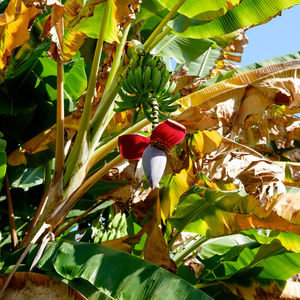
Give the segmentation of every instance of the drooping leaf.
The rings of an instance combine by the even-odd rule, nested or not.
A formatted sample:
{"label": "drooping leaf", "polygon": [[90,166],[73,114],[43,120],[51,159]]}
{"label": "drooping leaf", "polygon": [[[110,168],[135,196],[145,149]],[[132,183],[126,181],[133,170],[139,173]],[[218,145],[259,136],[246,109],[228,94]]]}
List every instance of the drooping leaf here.
{"label": "drooping leaf", "polygon": [[[208,38],[223,35],[244,27],[256,25],[263,23],[278,14],[282,10],[291,7],[300,3],[298,0],[275,1],[277,2],[262,0],[244,0],[238,5],[227,11],[226,14],[209,22],[204,23],[201,21],[190,19],[182,15],[169,22],[168,25],[173,28],[175,34],[186,37],[195,38]],[[205,6],[206,2],[201,5]]]}
{"label": "drooping leaf", "polygon": [[265,60],[251,64],[247,66],[240,67],[237,71],[239,72],[237,73],[242,73],[252,71],[256,69],[270,65],[272,65],[288,61],[300,59],[300,52],[295,52],[288,54],[279,56]]}
{"label": "drooping leaf", "polygon": [[[102,0],[96,1],[92,0],[88,2],[72,0],[67,0],[65,4],[66,9],[65,18],[67,21],[64,37],[64,49],[65,59],[67,60],[71,59],[82,45],[87,37],[98,38],[106,2]],[[119,41],[119,26],[122,28],[127,26],[134,17],[139,5],[139,1],[123,1],[115,0],[110,2],[108,17],[108,22],[104,37],[104,40],[110,43]],[[74,11],[79,11],[79,13],[74,13]]]}
{"label": "drooping leaf", "polygon": [[189,141],[189,146],[192,153],[197,159],[201,158],[205,155],[210,153],[214,151],[220,146],[222,139],[219,133],[215,131],[208,131],[204,130],[206,131],[197,131],[193,133]]}
{"label": "drooping leaf", "polygon": [[147,238],[146,245],[144,249],[144,258],[149,261],[174,273],[176,273],[177,268],[175,263],[170,257],[169,251],[161,229],[162,228],[161,223],[161,209],[160,200],[158,196],[154,209],[154,215],[151,221],[150,220],[151,226],[149,226],[149,231],[147,231],[148,236]]}
{"label": "drooping leaf", "polygon": [[[78,278],[88,282],[99,291],[114,299],[148,299],[152,298],[159,299],[212,299],[210,297],[178,277],[171,273],[148,262],[129,255],[126,253],[94,244],[84,243],[75,243],[66,242],[62,243],[50,243],[47,247],[45,253],[37,265],[38,269],[57,274],[62,278],[72,281],[72,285],[75,289]],[[34,256],[34,252],[26,262],[29,266]],[[151,289],[148,288],[151,283]]]}
{"label": "drooping leaf", "polygon": [[261,244],[269,244],[276,240],[280,241],[281,245],[288,250],[293,252],[300,253],[300,238],[298,234],[296,234],[288,232],[284,232],[268,230],[269,229],[258,228],[260,229],[250,229],[246,231],[240,232],[243,234],[252,238],[256,240]]}
{"label": "drooping leaf", "polygon": [[[259,205],[257,201],[252,197],[241,191],[218,191],[210,189],[200,190],[196,193],[189,193],[182,196],[177,209],[169,221],[176,229],[191,232],[210,237],[214,237],[229,234],[238,233],[243,230],[247,230],[253,228],[262,228],[294,233],[299,234],[300,230],[300,226],[292,224],[279,216],[271,209],[267,210]],[[292,250],[296,251],[298,246]]]}
{"label": "drooping leaf", "polygon": [[[192,19],[195,19],[203,21],[209,21],[217,18],[224,15],[227,11],[231,9],[235,6],[239,4],[240,0],[229,0],[231,1],[219,0],[217,1],[211,0],[204,2],[199,2],[201,1],[196,2],[192,0],[188,0],[177,10],[182,14]],[[174,0],[158,0],[161,4],[171,10],[177,2]]]}

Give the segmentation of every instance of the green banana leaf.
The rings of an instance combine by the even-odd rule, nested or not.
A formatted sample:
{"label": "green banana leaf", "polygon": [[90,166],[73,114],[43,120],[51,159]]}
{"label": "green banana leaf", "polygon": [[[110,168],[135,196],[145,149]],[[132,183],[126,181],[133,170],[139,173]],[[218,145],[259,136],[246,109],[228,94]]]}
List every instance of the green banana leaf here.
{"label": "green banana leaf", "polygon": [[[268,245],[260,245],[251,239],[243,239],[241,235],[231,235],[229,236],[212,239],[203,244],[199,253],[198,258],[204,265],[204,269],[199,279],[202,282],[197,286],[202,287],[213,285],[213,288],[203,289],[211,295],[213,295],[219,290],[224,290],[224,285],[228,288],[235,294],[239,296],[243,295],[244,299],[262,299],[264,292],[275,299],[275,295],[280,295],[284,289],[288,279],[299,272],[299,254],[287,252],[278,242],[274,241]],[[259,290],[261,294],[259,298]]]}
{"label": "green banana leaf", "polygon": [[298,59],[300,58],[300,51],[276,57],[270,59],[264,60],[260,62],[254,63],[244,67],[238,68],[237,71],[239,73],[243,73],[247,72],[263,67],[270,65],[276,64],[284,62],[293,60]]}
{"label": "green banana leaf", "polygon": [[179,63],[187,63],[193,61],[201,55],[214,44],[214,41],[207,39],[194,39],[182,37],[172,34],[170,34],[160,41],[152,51],[152,53],[157,54],[164,57],[170,57],[175,59]]}
{"label": "green banana leaf", "polygon": [[[209,38],[226,34],[247,26],[252,26],[262,24],[278,14],[281,10],[300,4],[300,0],[243,0],[238,6],[234,7],[224,15],[210,22],[205,23],[201,21],[190,19],[184,15],[180,15],[167,24],[172,28],[174,33],[184,37],[197,38]],[[202,3],[206,7],[206,1]]]}
{"label": "green banana leaf", "polygon": [[[51,276],[62,280],[81,292],[90,299],[168,299],[208,300],[212,298],[175,275],[157,266],[123,252],[101,246],[97,244],[69,242],[57,243],[48,243],[43,256],[35,268]],[[0,263],[2,273],[11,271],[11,266],[23,250],[19,250],[18,252]],[[27,257],[26,265],[21,268],[25,269],[29,267],[38,250],[36,245]],[[104,298],[96,298],[100,296]]]}
{"label": "green banana leaf", "polygon": [[261,244],[269,244],[273,242],[274,241],[279,241],[282,245],[285,248],[290,251],[294,251],[298,253],[300,253],[299,244],[300,246],[300,236],[297,234],[286,232],[277,231],[266,229],[261,228],[257,229],[251,229],[244,231],[240,233],[243,234],[257,241]]}
{"label": "green banana leaf", "polygon": [[[186,0],[183,4],[178,10],[178,12],[190,18],[199,20],[204,21],[209,21],[217,18],[222,16],[229,10],[240,3],[240,0],[214,0],[202,1]],[[158,0],[160,3],[162,5],[170,10],[171,10],[178,1],[176,0]]]}
{"label": "green banana leaf", "polygon": [[[299,234],[300,226],[289,222],[287,216],[280,216],[270,208],[268,210],[260,206],[256,199],[243,191],[218,191],[208,188],[193,188],[181,197],[179,204],[172,217],[169,218],[169,222],[178,230],[190,232],[209,237],[215,237],[228,234],[238,233],[241,231],[256,228],[262,228],[286,232],[286,235],[282,235],[277,238],[286,249],[299,253],[300,249],[299,238],[292,239],[294,235],[288,237],[288,232]],[[291,189],[292,194],[295,187]],[[286,195],[289,195],[289,188]]]}

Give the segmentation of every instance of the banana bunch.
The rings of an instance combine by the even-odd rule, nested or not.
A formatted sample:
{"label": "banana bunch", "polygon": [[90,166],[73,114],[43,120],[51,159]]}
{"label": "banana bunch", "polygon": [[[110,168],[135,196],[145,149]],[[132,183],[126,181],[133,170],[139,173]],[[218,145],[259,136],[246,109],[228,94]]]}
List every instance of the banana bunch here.
{"label": "banana bunch", "polygon": [[128,73],[121,81],[121,85],[118,92],[121,99],[121,101],[116,102],[117,106],[114,110],[119,112],[134,109],[135,111],[133,119],[133,123],[135,123],[140,112],[143,111],[144,114],[152,123],[155,116],[155,123],[158,115],[162,119],[166,118],[165,114],[176,111],[179,106],[178,104],[172,105],[179,97],[179,93],[172,95],[176,85],[174,81],[170,81],[171,75],[163,63],[158,57],[154,57],[150,54],[135,54],[131,59]]}

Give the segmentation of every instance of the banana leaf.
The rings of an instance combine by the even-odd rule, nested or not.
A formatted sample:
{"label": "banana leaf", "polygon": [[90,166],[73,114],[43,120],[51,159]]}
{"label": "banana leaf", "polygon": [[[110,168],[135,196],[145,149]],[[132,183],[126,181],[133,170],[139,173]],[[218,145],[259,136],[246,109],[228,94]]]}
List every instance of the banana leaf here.
{"label": "banana leaf", "polygon": [[[147,261],[134,257],[129,254],[95,244],[70,242],[56,243],[48,243],[43,256],[35,268],[40,272],[44,272],[50,276],[64,281],[91,299],[96,299],[95,295],[100,295],[106,299],[186,299],[190,300],[203,299],[212,299],[212,298],[175,275]],[[11,271],[11,263],[12,265],[23,250],[20,250],[11,256],[6,258],[6,261],[0,262],[1,268],[1,273]],[[38,250],[38,246],[34,246],[27,258],[26,266],[23,265],[22,269],[28,268],[31,264]],[[86,289],[89,285],[92,289]],[[92,290],[95,296],[91,295]]]}

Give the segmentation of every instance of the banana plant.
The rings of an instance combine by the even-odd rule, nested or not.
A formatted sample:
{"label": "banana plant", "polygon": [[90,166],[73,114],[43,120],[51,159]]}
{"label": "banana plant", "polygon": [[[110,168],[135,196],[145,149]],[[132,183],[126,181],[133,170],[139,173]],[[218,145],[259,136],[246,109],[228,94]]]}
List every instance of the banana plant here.
{"label": "banana plant", "polygon": [[[239,60],[246,40],[244,34],[247,27],[263,24],[287,8],[300,3],[300,1],[208,1],[196,3],[190,0],[103,1],[99,3],[88,1],[12,1],[3,4],[0,56],[1,80],[1,120],[0,184],[6,173],[1,194],[1,213],[5,215],[8,202],[10,220],[1,217],[1,273],[9,273],[2,284],[0,297],[4,296],[17,271],[36,271],[65,282],[89,299],[150,299],[208,299],[230,295],[256,295],[256,286],[267,292],[275,286],[274,293],[283,293],[284,282],[299,271],[299,210],[296,202],[299,197],[299,116],[298,83],[295,79],[299,71],[299,53],[280,60],[280,64],[257,69],[249,68],[246,74],[228,70]],[[271,263],[281,268],[280,259],[289,264],[282,276],[270,267]],[[243,284],[246,276],[251,279],[251,287]],[[132,292],[134,286],[138,294]]]}

